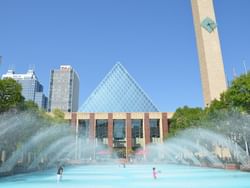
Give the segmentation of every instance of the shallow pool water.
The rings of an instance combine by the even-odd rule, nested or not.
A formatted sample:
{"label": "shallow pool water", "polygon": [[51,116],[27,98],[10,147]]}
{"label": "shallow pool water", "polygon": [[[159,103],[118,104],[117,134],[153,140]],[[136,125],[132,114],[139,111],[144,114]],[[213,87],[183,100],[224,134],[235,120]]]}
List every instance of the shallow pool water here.
{"label": "shallow pool water", "polygon": [[[37,188],[67,188],[119,188],[117,187],[126,188],[202,188],[250,188],[250,173],[245,172],[216,169],[174,165],[126,165],[126,169],[118,165],[85,165],[87,166],[64,167],[64,172],[62,181],[57,184],[56,177],[56,169],[32,173],[16,175],[14,176],[0,178],[0,188],[28,188],[32,187]],[[157,179],[153,179],[152,172],[152,167],[156,167],[159,172],[157,175]]]}

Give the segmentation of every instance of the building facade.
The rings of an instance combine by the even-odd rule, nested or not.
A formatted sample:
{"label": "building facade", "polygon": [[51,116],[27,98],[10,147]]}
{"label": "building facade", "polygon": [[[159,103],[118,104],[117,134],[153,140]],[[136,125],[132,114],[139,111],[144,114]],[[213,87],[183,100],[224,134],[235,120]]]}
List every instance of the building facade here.
{"label": "building facade", "polygon": [[56,69],[51,71],[50,87],[49,96],[49,104],[48,111],[53,111],[53,109],[59,109],[65,112],[74,112],[78,111],[79,91],[79,78],[77,74],[70,65],[62,65],[58,70]]}
{"label": "building facade", "polygon": [[120,158],[127,158],[139,149],[145,149],[147,144],[154,143],[162,143],[164,138],[168,133],[168,117],[167,113],[161,113],[156,106],[128,72],[120,63],[116,63],[108,73],[79,109],[78,112],[65,113],[65,118],[75,127],[77,140],[76,155],[78,159],[83,158],[81,151],[86,145],[91,146],[91,158],[95,158],[98,153],[105,148],[115,154]]}
{"label": "building facade", "polygon": [[[139,149],[145,150],[147,144],[154,144],[163,143],[164,138],[168,137],[169,127],[168,120],[172,115],[171,113],[161,112],[136,112],[126,113],[122,112],[106,113],[94,113],[74,112],[72,113],[65,113],[65,119],[69,121],[71,125],[75,127],[77,139],[84,138],[85,148],[87,143],[87,145],[91,145],[93,149],[92,156],[90,157],[95,158],[97,154],[99,148],[108,148],[115,152],[119,158],[127,158],[134,154]],[[80,160],[82,158],[79,152],[77,155]]]}
{"label": "building facade", "polygon": [[22,95],[25,99],[26,101],[30,100],[35,102],[38,106],[40,108],[47,109],[47,103],[48,99],[47,98],[43,93],[43,87],[38,80],[38,79],[34,71],[35,70],[28,70],[26,74],[17,74],[12,70],[8,70],[6,74],[2,75],[2,79],[7,78],[11,78],[15,80],[22,85]]}

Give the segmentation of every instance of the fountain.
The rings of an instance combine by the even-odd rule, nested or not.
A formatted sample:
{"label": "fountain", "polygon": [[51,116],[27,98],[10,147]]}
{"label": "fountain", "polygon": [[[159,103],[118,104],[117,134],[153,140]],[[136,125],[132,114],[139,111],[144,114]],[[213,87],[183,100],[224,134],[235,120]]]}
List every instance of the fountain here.
{"label": "fountain", "polygon": [[[91,163],[93,158],[97,157],[93,151],[93,146],[89,138],[76,136],[74,127],[72,127],[67,124],[52,124],[42,118],[37,114],[29,112],[24,112],[26,113],[15,114],[15,116],[8,114],[1,115],[0,130],[0,176],[43,169],[51,168],[56,166],[60,163],[68,164]],[[110,161],[111,155],[108,158],[105,154],[105,162]],[[100,146],[96,149],[100,151],[107,149]],[[112,159],[117,158],[113,154]]]}
{"label": "fountain", "polygon": [[192,128],[182,131],[176,136],[167,140],[164,144],[149,145],[147,149],[149,154],[147,157],[149,161],[161,161],[165,163],[183,164],[187,165],[202,166],[231,169],[238,169],[250,171],[249,145],[248,144],[250,140],[249,136],[250,134],[250,116],[246,114],[242,114],[233,110],[232,112],[218,112],[217,117],[211,120],[202,122],[197,128]]}
{"label": "fountain", "polygon": [[73,132],[68,125],[56,125],[52,126],[47,122],[42,120],[37,114],[31,113],[21,113],[14,116],[10,114],[5,114],[1,116],[2,120],[0,124],[0,157],[1,159],[0,174],[10,174],[20,172],[24,172],[28,170],[33,170],[46,167],[43,165],[48,165],[46,160],[55,154],[56,152],[61,150],[63,144],[67,145],[73,141]]}
{"label": "fountain", "polygon": [[[223,169],[236,169],[249,170],[249,155],[248,146],[250,130],[250,119],[249,115],[232,114],[218,120],[206,122],[198,128],[193,128],[182,131],[176,136],[168,139],[162,144],[153,144],[149,145],[143,150],[136,152],[131,157],[131,162],[122,168],[117,163],[117,156],[108,149],[101,146],[94,148],[93,144],[89,138],[80,137],[76,135],[73,128],[66,124],[51,125],[35,114],[26,112],[13,115],[11,114],[5,114],[1,115],[0,130],[0,176],[8,176],[0,178],[0,185],[7,188],[16,187],[17,183],[19,187],[53,187],[57,186],[64,187],[116,187],[125,185],[129,187],[190,187],[194,188],[198,187],[243,188],[248,186],[249,173],[238,171],[229,171]],[[56,167],[59,163],[65,165],[65,170],[62,181],[57,185],[55,175]],[[156,167],[159,171],[157,180],[152,179],[152,167]],[[217,126],[208,126],[210,124]],[[204,126],[208,128],[200,128]],[[102,181],[94,181],[98,179]]]}

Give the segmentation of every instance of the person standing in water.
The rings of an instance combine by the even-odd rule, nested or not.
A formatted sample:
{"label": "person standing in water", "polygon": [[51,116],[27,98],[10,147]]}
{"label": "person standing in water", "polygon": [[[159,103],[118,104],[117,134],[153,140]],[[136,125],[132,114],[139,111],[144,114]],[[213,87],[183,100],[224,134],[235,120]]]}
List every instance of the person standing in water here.
{"label": "person standing in water", "polygon": [[57,171],[57,182],[60,182],[62,179],[63,169],[64,168],[60,165]]}
{"label": "person standing in water", "polygon": [[157,168],[153,167],[153,171],[152,174],[154,179],[157,179],[157,174],[156,169]]}

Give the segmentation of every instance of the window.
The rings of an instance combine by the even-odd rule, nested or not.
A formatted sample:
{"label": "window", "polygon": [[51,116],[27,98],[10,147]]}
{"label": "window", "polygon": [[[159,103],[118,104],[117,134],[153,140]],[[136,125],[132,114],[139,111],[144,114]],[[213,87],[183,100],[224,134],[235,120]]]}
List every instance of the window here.
{"label": "window", "polygon": [[102,120],[96,120],[96,138],[107,138],[108,136],[108,120],[104,119]]}
{"label": "window", "polygon": [[113,136],[115,140],[125,139],[125,120],[114,120],[113,123]]}
{"label": "window", "polygon": [[89,137],[89,120],[79,120],[78,123],[78,133],[79,137]]}
{"label": "window", "polygon": [[149,120],[150,126],[150,138],[155,137],[159,138],[160,136],[160,120],[158,119],[151,119]]}
{"label": "window", "polygon": [[143,138],[143,120],[141,119],[132,119],[131,123],[132,133],[132,138]]}

